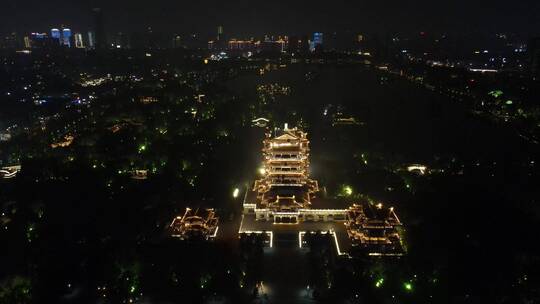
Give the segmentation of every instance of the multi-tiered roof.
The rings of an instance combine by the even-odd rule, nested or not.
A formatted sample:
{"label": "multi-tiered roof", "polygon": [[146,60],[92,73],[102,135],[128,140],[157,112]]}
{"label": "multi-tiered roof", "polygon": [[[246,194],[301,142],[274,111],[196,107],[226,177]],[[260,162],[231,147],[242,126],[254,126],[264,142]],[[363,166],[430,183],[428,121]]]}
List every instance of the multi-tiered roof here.
{"label": "multi-tiered roof", "polygon": [[170,225],[171,233],[172,237],[177,237],[183,240],[190,239],[206,239],[206,240],[216,237],[218,226],[218,220],[213,209],[197,210],[187,208],[183,216],[177,216]]}
{"label": "multi-tiered roof", "polygon": [[360,205],[355,204],[348,209],[347,216],[347,220],[345,224],[348,234],[354,245],[369,255],[402,255],[404,250],[399,229],[401,228],[402,224],[399,220],[392,207],[386,209],[382,204],[372,205],[367,203]]}
{"label": "multi-tiered roof", "polygon": [[255,182],[254,190],[257,194],[260,208],[267,208],[278,211],[292,211],[304,208],[309,208],[311,197],[314,193],[318,191],[318,186],[316,181],[309,179],[309,142],[307,138],[307,134],[297,129],[290,129],[286,127],[275,136],[270,133],[267,133],[263,149],[263,178]]}

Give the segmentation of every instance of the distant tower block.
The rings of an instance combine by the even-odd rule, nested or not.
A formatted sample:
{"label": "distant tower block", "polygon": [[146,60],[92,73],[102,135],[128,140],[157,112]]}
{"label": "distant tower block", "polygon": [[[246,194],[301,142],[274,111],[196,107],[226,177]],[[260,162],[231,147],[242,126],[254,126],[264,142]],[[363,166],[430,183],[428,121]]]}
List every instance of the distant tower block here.
{"label": "distant tower block", "polygon": [[78,48],[83,48],[85,47],[82,34],[81,33],[77,33],[74,35],[75,41],[75,47]]}
{"label": "distant tower block", "polygon": [[104,22],[103,11],[99,8],[94,8],[93,11],[94,26],[93,31],[95,48],[98,49],[104,49],[108,47],[106,34]]}
{"label": "distant tower block", "polygon": [[68,47],[71,47],[71,43],[72,33],[71,29],[67,28],[64,28],[62,31],[62,44]]}
{"label": "distant tower block", "polygon": [[56,28],[52,28],[54,29],[51,29],[51,36],[54,40],[55,38],[60,45],[61,42],[62,35],[60,29]]}
{"label": "distant tower block", "polygon": [[224,29],[222,25],[220,25],[219,27],[218,25],[217,32],[217,38],[216,36],[217,41],[218,41],[222,40],[224,32]]}

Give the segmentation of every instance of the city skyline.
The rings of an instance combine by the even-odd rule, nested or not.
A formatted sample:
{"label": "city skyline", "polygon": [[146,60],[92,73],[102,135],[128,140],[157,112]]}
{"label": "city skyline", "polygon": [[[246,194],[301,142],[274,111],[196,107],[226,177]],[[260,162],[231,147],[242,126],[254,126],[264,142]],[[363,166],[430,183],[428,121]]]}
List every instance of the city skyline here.
{"label": "city skyline", "polygon": [[512,3],[505,1],[380,1],[286,2],[134,0],[26,1],[7,0],[0,13],[0,235],[3,244],[0,265],[0,303],[133,304],[197,303],[206,304],[365,304],[414,303],[419,304],[540,303],[540,251],[534,246],[535,228],[540,225],[540,4],[529,0]]}
{"label": "city skyline", "polygon": [[[534,1],[522,1],[510,7],[503,1],[480,2],[470,3],[461,0],[452,4],[433,4],[424,0],[409,4],[397,3],[391,5],[371,3],[362,3],[335,5],[330,6],[323,3],[308,3],[304,1],[289,4],[283,1],[253,4],[243,0],[232,4],[216,1],[205,3],[173,3],[166,1],[158,1],[149,6],[147,2],[137,1],[126,2],[84,1],[60,5],[59,1],[47,2],[31,0],[23,4],[11,1],[5,4],[6,8],[0,12],[0,30],[5,31],[32,32],[44,27],[48,28],[56,24],[62,24],[85,31],[93,26],[92,10],[97,7],[102,8],[108,34],[120,31],[125,32],[145,31],[150,25],[155,31],[164,32],[197,33],[202,35],[214,33],[217,25],[223,25],[226,33],[233,33],[240,36],[261,35],[268,33],[283,33],[300,34],[309,32],[356,31],[379,33],[396,33],[410,31],[449,32],[514,32],[526,35],[538,35],[540,26],[540,21],[536,17],[540,11],[540,5]],[[47,15],[43,15],[43,10],[48,10]]]}

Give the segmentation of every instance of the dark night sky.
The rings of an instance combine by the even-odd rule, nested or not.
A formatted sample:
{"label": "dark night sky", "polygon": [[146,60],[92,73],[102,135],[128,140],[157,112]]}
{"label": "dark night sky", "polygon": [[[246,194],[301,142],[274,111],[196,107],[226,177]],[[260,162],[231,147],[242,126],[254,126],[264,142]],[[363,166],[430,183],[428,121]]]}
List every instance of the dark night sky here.
{"label": "dark night sky", "polygon": [[91,7],[100,7],[104,10],[108,32],[122,31],[131,32],[151,26],[156,30],[185,33],[190,32],[209,33],[219,24],[223,24],[227,33],[239,35],[259,35],[264,33],[293,34],[319,31],[350,30],[364,32],[451,31],[465,31],[494,32],[511,31],[527,35],[540,33],[540,0],[516,0],[512,1],[492,0],[401,0],[357,1],[335,0],[327,1],[283,0],[265,1],[249,0],[194,0],[190,1],[180,0],[40,0],[1,0],[3,4],[0,10],[0,28],[1,32],[16,31],[45,31],[54,26],[65,25],[75,30],[86,31],[91,24]]}

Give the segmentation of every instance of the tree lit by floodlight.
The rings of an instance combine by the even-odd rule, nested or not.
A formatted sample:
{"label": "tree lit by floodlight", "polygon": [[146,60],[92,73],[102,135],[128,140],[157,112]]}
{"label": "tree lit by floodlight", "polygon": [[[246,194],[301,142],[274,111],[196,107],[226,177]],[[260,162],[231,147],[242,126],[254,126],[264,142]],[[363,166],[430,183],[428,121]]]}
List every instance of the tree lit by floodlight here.
{"label": "tree lit by floodlight", "polygon": [[344,185],[342,189],[342,193],[346,196],[351,196],[353,194],[353,190],[351,186],[348,185]]}

